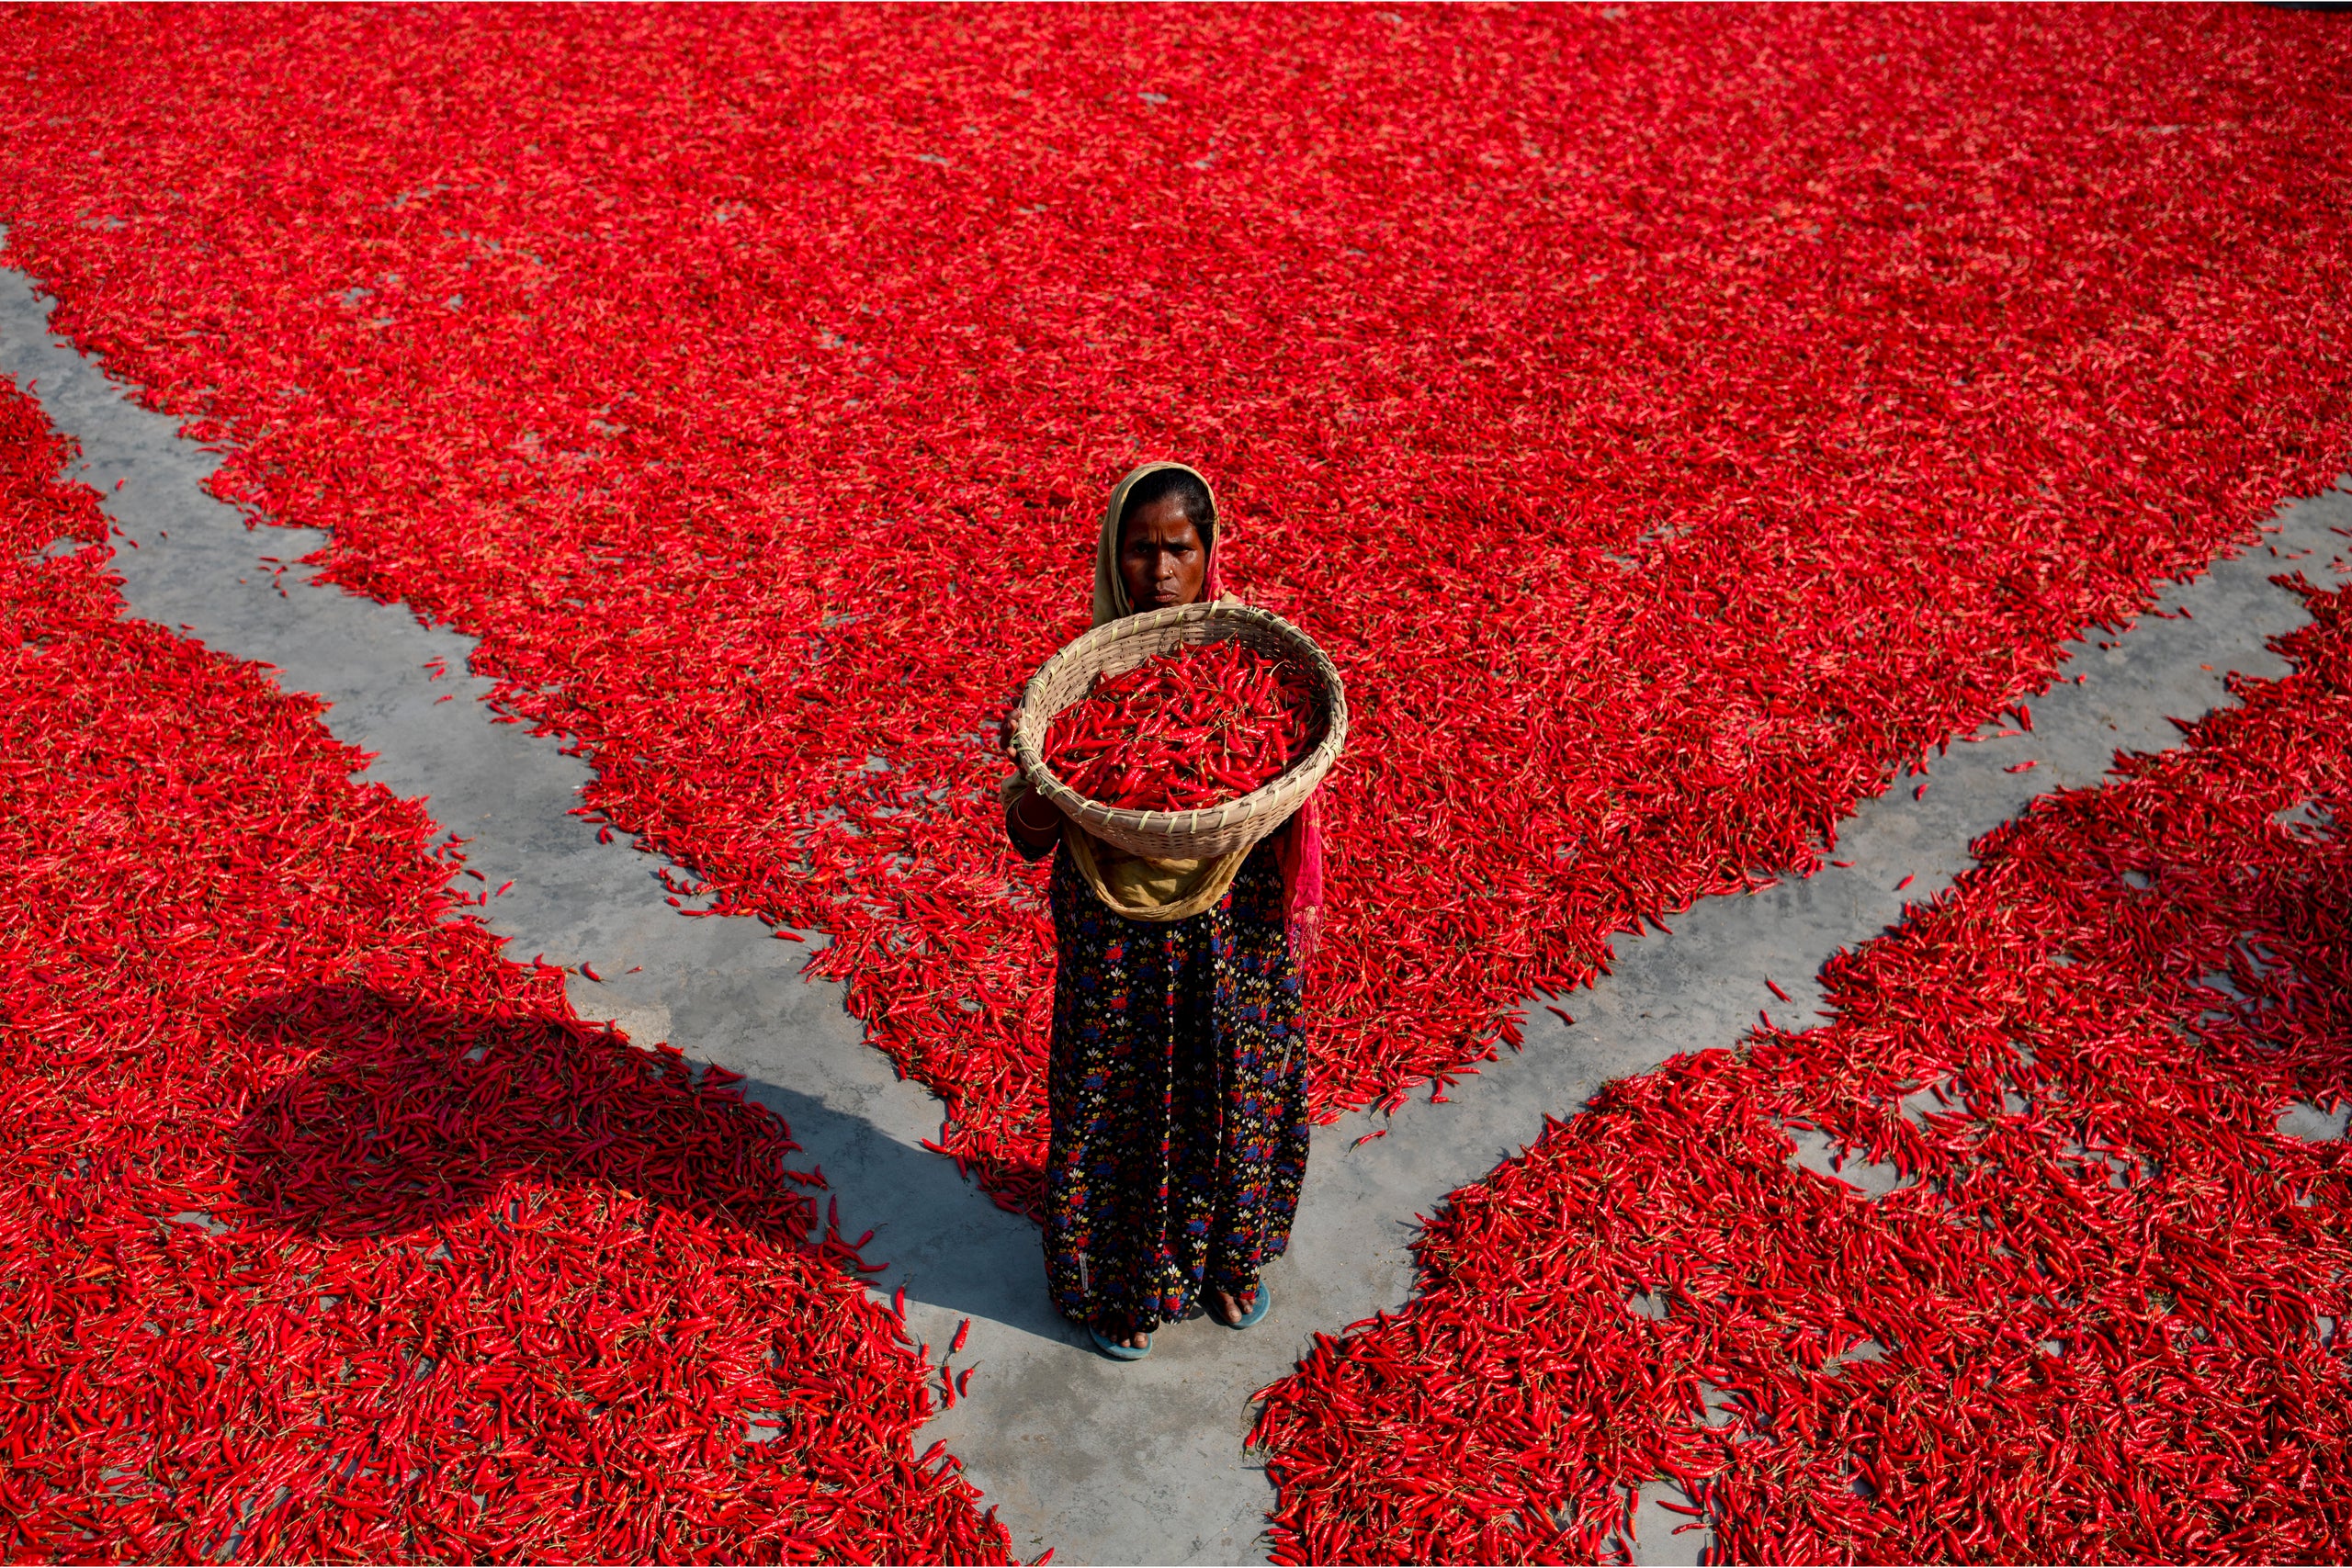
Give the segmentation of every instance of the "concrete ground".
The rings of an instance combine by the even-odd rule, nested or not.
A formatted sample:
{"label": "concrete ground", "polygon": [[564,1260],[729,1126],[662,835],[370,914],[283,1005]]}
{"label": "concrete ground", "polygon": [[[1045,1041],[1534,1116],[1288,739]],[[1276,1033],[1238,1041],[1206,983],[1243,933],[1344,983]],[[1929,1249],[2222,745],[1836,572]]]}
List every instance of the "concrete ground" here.
{"label": "concrete ground", "polygon": [[[800,976],[804,951],[741,919],[681,919],[655,877],[658,863],[567,815],[588,770],[547,741],[493,721],[466,668],[472,640],[272,567],[323,542],[307,531],[254,530],[200,488],[215,461],[46,332],[47,309],[22,274],[0,272],[0,363],[84,448],[83,470],[130,547],[117,552],[131,611],[232,655],[277,665],[282,685],[326,698],[330,728],[378,755],[363,777],[428,803],[491,886],[516,885],[483,912],[516,958],[594,963],[609,980],[571,982],[579,1011],[746,1075],[748,1093],[778,1111],[839,1193],[844,1231],[880,1230],[868,1256],[892,1260],[876,1290],[906,1285],[914,1332],[939,1347],[970,1316],[971,1393],[924,1435],[945,1438],[1029,1555],[1051,1545],[1062,1562],[1238,1562],[1262,1560],[1264,1514],[1274,1499],[1260,1458],[1244,1450],[1253,1392],[1287,1373],[1310,1339],[1408,1302],[1415,1218],[1538,1136],[1544,1114],[1571,1115],[1600,1084],[1688,1050],[1734,1043],[1763,1010],[1784,1023],[1812,1016],[1816,970],[1837,949],[1868,942],[1966,866],[1968,842],[2044,791],[2098,781],[2115,748],[2165,749],[2178,738],[2167,716],[2193,718],[2222,701],[2224,672],[2279,673],[2263,640],[2301,621],[2299,601],[2266,581],[2288,557],[2315,581],[2335,586],[2352,529],[2352,495],[2332,492],[2286,508],[2248,552],[2162,598],[2193,618],[2150,618],[2109,647],[2070,645],[2064,682],[2033,704],[2032,734],[1986,732],[1936,761],[1923,798],[1908,778],[1845,824],[1837,856],[1852,866],[1690,909],[1663,932],[1619,942],[1613,976],[1567,1004],[1574,1028],[1531,1005],[1525,1050],[1394,1118],[1394,1135],[1350,1148],[1382,1120],[1357,1115],[1318,1131],[1292,1252],[1268,1277],[1276,1303],[1265,1325],[1240,1335],[1204,1320],[1162,1332],[1148,1362],[1116,1366],[1088,1350],[1046,1303],[1035,1227],[1001,1211],[918,1142],[938,1129],[936,1102],[864,1044],[835,988]],[[1634,1544],[1639,1562],[1695,1562],[1707,1539],[1648,1499],[1677,1498],[1663,1482],[1645,1495]]]}

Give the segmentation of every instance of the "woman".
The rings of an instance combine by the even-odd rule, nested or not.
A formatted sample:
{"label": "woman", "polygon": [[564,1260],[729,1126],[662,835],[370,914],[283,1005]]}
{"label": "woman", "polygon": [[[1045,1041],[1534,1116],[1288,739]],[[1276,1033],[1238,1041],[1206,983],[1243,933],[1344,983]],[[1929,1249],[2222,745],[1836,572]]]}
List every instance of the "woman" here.
{"label": "woman", "polygon": [[[1211,861],[1152,862],[1126,855],[1069,824],[1043,797],[1014,780],[1006,821],[1013,844],[1030,860],[1058,851],[1050,889],[1058,957],[1049,1074],[1050,1141],[1046,1249],[1048,1282],[1057,1306],[1114,1359],[1141,1359],[1158,1325],[1208,1312],[1236,1329],[1261,1322],[1271,1303],[1260,1271],[1285,1250],[1309,1147],[1296,954],[1311,944],[1320,916],[1320,854],[1313,803],[1250,852]],[[1218,591],[1217,519],[1207,482],[1183,465],[1159,462],[1135,469],[1114,491],[1098,541],[1093,603],[1096,626],[1135,613],[1216,598]]]}

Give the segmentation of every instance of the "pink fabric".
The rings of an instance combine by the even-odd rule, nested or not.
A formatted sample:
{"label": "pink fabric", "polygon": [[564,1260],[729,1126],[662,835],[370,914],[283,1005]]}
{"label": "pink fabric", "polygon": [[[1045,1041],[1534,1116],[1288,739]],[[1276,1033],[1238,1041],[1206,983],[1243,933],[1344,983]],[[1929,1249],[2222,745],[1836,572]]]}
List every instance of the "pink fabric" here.
{"label": "pink fabric", "polygon": [[1311,794],[1282,832],[1277,851],[1285,883],[1288,942],[1295,964],[1304,967],[1320,944],[1323,921],[1323,852],[1318,794]]}

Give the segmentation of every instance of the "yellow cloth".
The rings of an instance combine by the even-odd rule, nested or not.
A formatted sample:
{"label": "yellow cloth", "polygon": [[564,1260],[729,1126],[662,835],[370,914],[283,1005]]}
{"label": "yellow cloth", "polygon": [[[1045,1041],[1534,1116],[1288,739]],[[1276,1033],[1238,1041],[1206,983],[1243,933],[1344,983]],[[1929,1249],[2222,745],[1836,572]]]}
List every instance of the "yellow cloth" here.
{"label": "yellow cloth", "polygon": [[[1114,913],[1128,919],[1161,923],[1182,920],[1213,907],[1226,895],[1248,852],[1211,859],[1155,861],[1129,854],[1065,821],[1062,845],[1098,898]],[[1183,464],[1154,461],[1133,469],[1114,487],[1099,534],[1092,602],[1093,624],[1098,626],[1133,613],[1118,567],[1121,515],[1128,494],[1136,482],[1154,472],[1173,468],[1193,474],[1208,490],[1208,480]],[[1214,520],[1201,529],[1204,552],[1204,590],[1214,587],[1217,526]],[[999,791],[1008,807],[1019,799],[1026,783],[1016,773]]]}
{"label": "yellow cloth", "polygon": [[1214,859],[1155,861],[1126,853],[1069,824],[1064,826],[1064,848],[1098,897],[1114,913],[1126,919],[1155,923],[1182,920],[1213,907],[1225,896],[1247,854],[1246,851]]}

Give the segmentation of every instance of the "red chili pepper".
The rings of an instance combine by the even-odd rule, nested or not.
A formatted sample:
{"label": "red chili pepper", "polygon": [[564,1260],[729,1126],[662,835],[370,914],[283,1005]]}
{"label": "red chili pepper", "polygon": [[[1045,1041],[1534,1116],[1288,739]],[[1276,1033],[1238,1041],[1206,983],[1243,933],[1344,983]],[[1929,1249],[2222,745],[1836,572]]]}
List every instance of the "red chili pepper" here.
{"label": "red chili pepper", "polygon": [[[275,12],[11,12],[10,245],[59,295],[55,321],[222,458],[209,484],[257,518],[316,524],[332,575],[480,637],[495,710],[573,746],[647,851],[693,864],[731,908],[832,936],[829,972],[900,1067],[954,1103],[943,1142],[998,1200],[1042,1204],[1043,874],[1014,865],[979,775],[994,768],[979,694],[1076,629],[1091,495],[1142,443],[1196,452],[1221,479],[1226,577],[1315,621],[1351,674],[1362,741],[1325,790],[1329,933],[1307,976],[1312,1116],[1361,1107],[1487,1048],[1491,1023],[1534,983],[1584,984],[1634,911],[1682,908],[1798,860],[1902,761],[2041,686],[2057,637],[2136,615],[2159,573],[2188,570],[2341,459],[2341,192],[2333,40],[2204,11],[1137,13],[1130,27],[1057,29],[1002,11],[985,38],[915,19],[582,28],[571,12],[370,11],[366,28],[288,28]],[[2342,1554],[2339,1524],[2304,1503],[2308,1457],[2343,1451],[2322,1399],[2336,1370],[2196,1278],[2168,1314],[2064,1278],[2024,1302],[1922,1298],[1856,1235],[1954,1258],[1939,1276],[2018,1280],[1991,1248],[1992,1194],[2071,1216],[2088,1270],[2102,1246],[2135,1282],[2171,1260],[2262,1304],[2335,1283],[2255,1256],[2328,1257],[2329,1188],[2312,1216],[2268,1205],[2268,1095],[2333,1081],[2165,998],[2213,931],[2268,929],[2217,874],[2117,908],[2111,866],[2035,840],[2097,893],[2005,860],[2044,897],[1994,940],[1921,910],[1905,937],[1839,960],[1831,1004],[1888,1021],[1868,1054],[1797,1038],[1702,1051],[1673,1080],[1720,1115],[1695,1121],[1622,1079],[1580,1115],[1623,1135],[1480,1235],[1542,1285],[1513,1358],[1329,1372],[1330,1428],[1285,1448],[1274,1550],[1287,1558],[1622,1556],[1625,1488],[1657,1472],[1704,1475],[1724,1555]],[[238,1181],[214,1146],[344,1051],[496,1045],[466,1074],[423,1070],[516,1114],[415,1114],[408,1081],[339,1083],[348,1106],[387,1108],[379,1150],[461,1206],[481,1189],[538,1202],[673,1167],[632,1143],[634,1113],[687,1076],[652,1058],[552,1102],[555,987],[502,968],[399,848],[424,829],[347,803],[310,716],[274,706],[266,673],[119,615],[97,581],[106,517],[72,510],[51,432],[1,508],[8,829],[88,881],[127,884],[185,917],[156,952],[149,917],[66,878],[0,876],[18,931],[70,931],[155,989],[59,1001],[185,1067],[170,1023],[320,987],[465,1020],[456,1030],[285,1031],[168,1082],[42,1014],[40,1095],[115,1097],[86,1121],[186,1146],[125,1146],[133,1183],[175,1207],[82,1214],[72,1247],[146,1247],[153,1215],[269,1185]],[[359,1327],[372,1400],[287,1420],[273,1388],[124,1353],[30,1408],[76,1415],[135,1387],[153,1416],[130,1483],[81,1486],[20,1531],[40,1541],[183,1554],[972,1557],[929,1480],[905,1479],[910,1416],[810,1438],[737,1506],[705,1509],[699,1431],[597,1399],[598,1453],[662,1455],[661,1506],[580,1468],[589,1400],[513,1421],[512,1485],[458,1492],[484,1432],[436,1408],[454,1354],[409,1393],[398,1325],[474,1345],[452,1321],[388,1309]],[[212,1317],[159,1324],[164,1347],[229,1343],[300,1387],[291,1298],[206,1262],[249,1228],[300,1279],[309,1215],[171,1226],[162,1273]],[[2341,666],[2326,600],[2262,767],[2215,730],[2187,742],[2230,788],[2163,802],[2181,839],[2212,821],[2267,823],[2334,723],[2296,694]],[[666,1229],[770,1181],[680,1179],[605,1229],[600,1209],[543,1222],[596,1243],[592,1263],[499,1237],[552,1337],[570,1332],[569,1287],[625,1274],[632,1224],[663,1225],[665,1258],[718,1258]],[[1048,212],[990,218],[985,288],[958,230],[977,200],[1116,164],[1136,202],[1216,212],[1158,235],[1142,332],[1130,249]],[[2036,1119],[2079,1111],[2098,1135],[2156,1138],[2176,1088],[2217,1154],[2206,1186],[2083,1183]],[[1870,1202],[1792,1182],[1778,1127],[1811,1111],[1917,1172],[1918,1192]],[[217,1434],[360,1430],[415,1452],[334,1452],[274,1511]],[[1705,1325],[1613,1328],[1630,1253],[1704,1259],[1691,1297],[1737,1296]],[[919,1408],[921,1378],[880,1351],[810,1335],[766,1351],[826,1374],[836,1403]],[[1835,1300],[1944,1335],[1886,1382],[1821,1372]],[[2134,1334],[2169,1382],[2029,1359],[2066,1302]],[[1778,1418],[1733,1444],[1683,1420],[1669,1390],[1719,1371]],[[1527,61],[1575,64],[1580,120],[1509,122],[1460,107],[1513,102]],[[2325,868],[2214,829],[2278,903],[2324,912]],[[2309,927],[2247,1011],[2294,1019],[2292,987],[2343,967]],[[11,953],[10,1017],[89,967],[84,949]],[[839,1325],[866,1314],[831,1270],[757,1323]],[[386,895],[366,917],[274,869],[287,849]],[[2188,1035],[2231,1078],[2141,1077],[2134,1048]],[[1487,1420],[1512,1394],[1502,1441],[1414,1447],[1417,1419]],[[1214,55],[1166,104],[1093,87]],[[1889,1109],[1936,1069],[1960,1135]],[[934,86],[981,59],[1044,98]],[[2129,1015],[2097,1049],[2065,1050],[2068,1010]],[[47,712],[82,718],[75,744],[121,742],[119,769],[75,761]],[[1940,989],[1889,955],[1906,940],[1967,977]],[[55,777],[85,784],[90,818],[42,816]],[[480,1171],[448,1150],[557,1141]],[[233,786],[260,836],[181,783]],[[259,922],[173,888],[252,892]],[[1588,1359],[1544,1386],[1541,1335]],[[211,829],[213,856],[184,858],[176,813]],[[72,1117],[32,1146],[107,1146]],[[277,803],[335,811],[341,847]],[[611,1152],[564,1142],[578,1122],[618,1132]],[[1902,1231],[1906,1203],[1942,1207],[1936,1231]],[[2183,1402],[2209,1434],[2164,1447]],[[2051,58],[2098,62],[2052,94]]]}
{"label": "red chili pepper", "polygon": [[1306,755],[1317,725],[1313,691],[1303,672],[1236,641],[1219,641],[1160,654],[1119,675],[1098,678],[1091,694],[1056,716],[1048,728],[1044,756],[1057,776],[1091,799],[1130,809],[1186,810],[1216,805],[1269,784]]}
{"label": "red chili pepper", "polygon": [[[28,874],[20,844],[0,842],[0,912],[33,988],[0,973],[10,1017],[34,1021],[50,1056],[0,1060],[0,1083],[40,1136],[69,1138],[82,1164],[73,1203],[11,1211],[12,1343],[51,1375],[48,1424],[0,1423],[11,1462],[137,1428],[176,1501],[172,1508],[67,1465],[11,1504],[17,1532],[168,1554],[316,1558],[427,1553],[667,1558],[729,1546],[759,1556],[764,1521],[789,1518],[795,1544],[837,1558],[1009,1562],[1009,1542],[952,1463],[910,1471],[911,1435],[928,1414],[927,1373],[865,1298],[806,1244],[816,1213],[786,1128],[721,1066],[691,1075],[675,1046],[644,1054],[573,1017],[544,954],[509,964],[491,932],[449,914],[452,837],[435,844],[417,805],[353,783],[354,753],[261,671],[130,617],[93,563],[58,557],[0,594],[12,634],[35,642],[0,690],[0,757],[41,785],[10,796],[10,831],[38,833],[74,874]],[[74,531],[90,497],[57,481],[64,453],[17,391],[0,380],[0,559],[16,560]],[[737,1399],[779,1434],[749,1451],[710,1438],[710,1398]],[[640,1452],[663,1453],[663,1506],[643,1511]],[[74,1348],[131,1321],[148,1325],[95,1361]],[[269,1376],[238,1378],[207,1348],[227,1345]],[[74,960],[101,932],[122,969]],[[512,891],[471,871],[469,902]]]}

